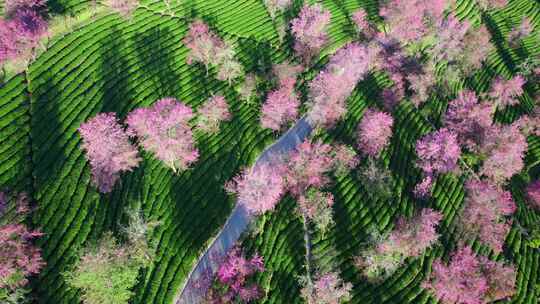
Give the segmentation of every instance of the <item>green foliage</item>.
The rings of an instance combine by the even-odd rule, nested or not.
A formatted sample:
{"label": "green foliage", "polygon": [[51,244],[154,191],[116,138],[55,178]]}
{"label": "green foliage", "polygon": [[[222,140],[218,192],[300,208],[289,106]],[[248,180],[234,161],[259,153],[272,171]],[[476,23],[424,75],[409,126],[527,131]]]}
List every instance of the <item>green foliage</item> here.
{"label": "green foliage", "polygon": [[127,303],[134,293],[131,289],[138,281],[139,270],[150,265],[154,257],[154,249],[147,242],[149,231],[158,224],[154,222],[146,223],[143,219],[138,210],[130,209],[127,213],[129,220],[129,225],[123,229],[126,234],[127,240],[126,244],[120,244],[111,232],[106,232],[96,245],[92,245],[85,249],[80,259],[75,265],[73,271],[65,274],[66,280],[70,286],[81,289],[83,293],[82,299],[85,304],[120,304]]}
{"label": "green foliage", "polygon": [[29,299],[30,289],[26,288],[19,288],[12,290],[7,289],[9,288],[3,288],[1,289],[0,290],[0,303],[5,304],[24,304],[29,303]]}
{"label": "green foliage", "polygon": [[83,293],[82,299],[85,304],[120,304],[127,303],[133,292],[129,290],[137,283],[138,270],[144,265],[133,256],[128,247],[125,248],[120,245],[111,233],[106,233],[97,245],[87,248],[83,254],[80,261],[76,264],[72,273],[66,274],[66,280],[68,284],[76,288],[80,288]]}

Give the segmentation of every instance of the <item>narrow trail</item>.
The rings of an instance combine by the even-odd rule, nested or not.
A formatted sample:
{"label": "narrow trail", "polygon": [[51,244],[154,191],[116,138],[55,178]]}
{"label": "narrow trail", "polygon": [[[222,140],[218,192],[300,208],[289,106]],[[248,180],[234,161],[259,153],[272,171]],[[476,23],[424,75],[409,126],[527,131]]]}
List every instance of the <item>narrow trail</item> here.
{"label": "narrow trail", "polygon": [[[210,269],[213,273],[219,266],[212,262],[212,258],[218,257],[224,257],[227,252],[236,242],[245,230],[252,219],[247,212],[241,202],[238,202],[224,225],[210,245],[200,257],[185,281],[175,302],[177,304],[193,304],[201,302],[201,296],[194,284],[200,276]],[[310,135],[313,129],[305,118],[301,118],[295,125],[284,134],[273,144],[263,151],[254,164],[255,167],[268,162],[275,157],[281,155],[286,154],[292,151]]]}

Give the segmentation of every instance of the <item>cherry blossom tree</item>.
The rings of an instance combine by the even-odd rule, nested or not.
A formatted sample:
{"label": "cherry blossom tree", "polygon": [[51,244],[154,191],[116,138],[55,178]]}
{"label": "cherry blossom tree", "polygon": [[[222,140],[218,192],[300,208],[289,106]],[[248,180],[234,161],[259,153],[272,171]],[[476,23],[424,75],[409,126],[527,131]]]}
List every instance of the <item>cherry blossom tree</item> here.
{"label": "cherry blossom tree", "polygon": [[225,185],[225,189],[230,193],[236,194],[239,202],[243,204],[249,213],[258,215],[274,208],[285,193],[285,183],[282,175],[282,170],[280,164],[261,164],[252,168],[246,169],[239,175]]}
{"label": "cherry blossom tree", "polygon": [[477,28],[470,28],[464,38],[464,46],[463,53],[459,60],[460,67],[467,76],[481,67],[483,62],[485,61],[488,55],[494,48],[490,41],[491,37],[490,33],[485,25],[481,25]]}
{"label": "cherry blossom tree", "polygon": [[332,149],[330,145],[319,142],[312,142],[307,140],[297,146],[296,150],[289,155],[287,159],[287,168],[285,174],[285,180],[287,185],[287,189],[295,196],[299,196],[306,192],[311,187],[320,188],[327,184],[329,180],[326,174],[332,170],[333,164],[331,155]]}
{"label": "cherry blossom tree", "polygon": [[353,148],[343,144],[339,144],[334,147],[332,155],[334,166],[333,168],[335,176],[340,177],[345,175],[350,172],[353,168],[357,167],[360,161],[354,149]]}
{"label": "cherry blossom tree", "polygon": [[205,65],[207,71],[212,66],[216,67],[218,71],[217,76],[219,80],[231,82],[242,75],[242,66],[235,58],[235,52],[231,45],[223,41],[213,32],[209,28],[202,20],[196,20],[190,24],[190,29],[183,42],[190,51],[187,57],[187,63],[199,62]]}
{"label": "cherry blossom tree", "polygon": [[294,50],[303,58],[306,63],[309,63],[314,56],[326,45],[328,41],[327,28],[329,24],[331,16],[330,11],[326,10],[319,4],[310,5],[305,4],[300,12],[299,16],[291,21],[291,32],[295,39]]}
{"label": "cherry blossom tree", "polygon": [[253,282],[252,278],[255,273],[264,271],[264,267],[263,258],[256,253],[252,258],[247,259],[239,247],[233,247],[227,254],[224,260],[220,264],[217,270],[216,276],[210,279],[209,286],[205,286],[203,291],[205,294],[205,300],[209,303],[223,304],[228,303],[247,303],[259,299],[263,294],[259,286]]}
{"label": "cherry blossom tree", "polygon": [[501,190],[485,181],[469,180],[466,184],[467,196],[465,200],[465,206],[459,219],[460,225],[464,236],[471,238],[477,237],[496,252],[501,252],[504,241],[507,234],[511,228],[505,217],[513,214],[516,208],[510,192]]}
{"label": "cherry blossom tree", "polygon": [[484,257],[479,257],[475,256],[471,248],[467,246],[460,248],[452,254],[452,258],[449,264],[445,265],[439,258],[432,264],[432,272],[425,282],[423,282],[422,286],[432,292],[438,300],[445,304],[479,304],[486,303],[512,295],[515,291],[514,285],[516,273],[513,267],[505,265],[499,262],[493,262]]}
{"label": "cherry blossom tree", "polygon": [[19,50],[16,32],[16,26],[14,22],[6,20],[0,19],[0,63],[10,60],[15,59],[19,54]]}
{"label": "cherry blossom tree", "polygon": [[228,105],[224,97],[220,95],[217,95],[210,98],[202,107],[198,109],[197,128],[205,132],[210,134],[215,133],[219,131],[219,124],[223,121],[227,121],[231,119],[231,115],[228,109]]}
{"label": "cherry blossom tree", "polygon": [[320,274],[312,285],[307,285],[302,288],[301,294],[308,304],[337,304],[342,303],[345,301],[349,301],[351,297],[352,285],[351,283],[343,281],[337,272],[327,272],[329,273]]}
{"label": "cherry blossom tree", "polygon": [[533,207],[539,209],[540,209],[540,180],[538,180],[533,182],[528,185],[526,191],[528,198],[528,200]]}
{"label": "cherry blossom tree", "polygon": [[79,132],[83,142],[81,146],[86,152],[86,157],[90,163],[92,171],[92,182],[97,187],[100,192],[105,193],[112,191],[114,185],[119,178],[122,171],[130,171],[137,167],[141,160],[138,156],[138,150],[129,142],[130,131],[126,132],[119,123],[115,113],[101,113],[80,125]]}
{"label": "cherry blossom tree", "polygon": [[461,154],[461,152],[456,134],[445,128],[443,128],[426,135],[417,141],[416,146],[416,151],[419,159],[416,165],[420,168],[428,175],[443,173],[453,172],[457,170],[457,162]]}
{"label": "cherry blossom tree", "polygon": [[310,100],[308,104],[309,110],[307,118],[310,123],[321,126],[332,126],[345,114],[346,110],[345,102],[357,84],[374,66],[377,56],[377,49],[364,46],[357,43],[350,43],[338,50],[331,58],[325,70],[321,71],[309,85],[309,94]]}
{"label": "cherry blossom tree", "polygon": [[393,119],[391,115],[377,110],[368,109],[364,114],[358,126],[358,138],[357,138],[359,149],[366,155],[373,157],[377,157],[384,148],[388,146],[390,138],[392,134]]}
{"label": "cherry blossom tree", "polygon": [[477,152],[479,147],[483,142],[492,124],[494,109],[493,104],[485,102],[481,103],[474,92],[466,90],[459,93],[457,98],[449,102],[447,111],[443,119],[444,124],[449,130],[457,135],[458,141],[461,146],[466,147],[469,151]]}
{"label": "cherry blossom tree", "polygon": [[389,234],[383,235],[373,232],[371,237],[372,239],[368,245],[355,260],[356,265],[368,280],[373,281],[377,281],[385,278],[393,274],[404,262],[407,257],[416,257],[420,255],[437,241],[439,236],[435,229],[442,218],[442,213],[427,208],[422,210],[420,214],[411,219],[399,218],[395,227]]}
{"label": "cherry blossom tree", "polygon": [[324,233],[328,231],[329,227],[334,223],[333,218],[332,206],[334,202],[332,194],[323,192],[312,187],[299,197],[298,204],[301,214],[305,215],[308,220],[313,223],[318,230]]}
{"label": "cherry blossom tree", "polygon": [[387,168],[379,161],[373,158],[368,158],[364,165],[359,168],[359,177],[361,181],[365,186],[366,189],[371,189],[373,190],[368,192],[376,194],[378,198],[379,197],[383,199],[391,199],[393,192],[393,186],[394,180],[391,171]]}
{"label": "cherry blossom tree", "polygon": [[442,61],[451,62],[457,60],[462,54],[463,49],[465,48],[464,39],[465,36],[469,30],[470,26],[467,21],[461,22],[452,14],[445,18],[440,20],[437,26],[435,34],[437,39],[430,50],[430,54],[435,61]]}
{"label": "cherry blossom tree", "polygon": [[5,18],[0,19],[0,64],[7,60],[11,60],[30,56],[38,45],[41,38],[47,34],[47,23],[44,17],[46,8],[45,1],[37,0],[13,0],[5,2],[4,11]]}
{"label": "cherry blossom tree", "polygon": [[153,106],[134,110],[127,117],[128,130],[137,136],[140,144],[144,149],[154,154],[158,159],[162,161],[175,172],[186,170],[192,164],[198,159],[199,154],[194,142],[193,134],[188,122],[193,118],[193,110],[181,102],[173,98],[165,98],[157,101]]}
{"label": "cherry blossom tree", "polygon": [[223,47],[224,44],[218,36],[210,30],[208,26],[202,20],[196,20],[190,24],[189,32],[188,33],[183,40],[183,42],[190,51],[187,57],[187,63],[191,64],[194,62],[200,62],[204,64],[207,70],[208,70],[215,57],[217,49]]}
{"label": "cherry blossom tree", "polygon": [[480,153],[485,157],[479,173],[489,179],[494,183],[498,185],[502,185],[515,174],[519,173],[524,168],[524,158],[528,145],[525,137],[520,129],[520,125],[515,123],[510,125],[493,125],[486,133],[484,141],[480,149]]}
{"label": "cherry blossom tree", "polygon": [[509,105],[514,105],[519,103],[518,97],[524,93],[522,88],[526,81],[521,75],[518,75],[508,81],[500,77],[498,77],[493,81],[491,89],[488,95],[495,105],[503,107]]}
{"label": "cherry blossom tree", "polygon": [[269,93],[265,102],[262,107],[261,124],[263,128],[269,128],[278,131],[289,122],[294,121],[298,115],[298,110],[300,103],[294,88],[295,78],[288,78],[282,83],[280,88]]}

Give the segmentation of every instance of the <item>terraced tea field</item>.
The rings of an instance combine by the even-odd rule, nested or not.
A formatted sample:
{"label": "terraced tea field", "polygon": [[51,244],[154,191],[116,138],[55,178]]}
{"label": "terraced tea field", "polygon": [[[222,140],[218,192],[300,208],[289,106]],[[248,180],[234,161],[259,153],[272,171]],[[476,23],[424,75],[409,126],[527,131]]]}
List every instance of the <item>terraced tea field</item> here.
{"label": "terraced tea field", "polygon": [[[32,63],[26,72],[12,77],[0,89],[0,185],[28,193],[39,205],[32,219],[33,226],[41,228],[46,235],[39,240],[47,265],[32,286],[39,303],[79,303],[79,292],[68,288],[61,275],[74,261],[75,256],[85,243],[96,239],[106,230],[115,229],[125,206],[141,206],[145,215],[162,222],[151,238],[159,245],[153,266],[146,270],[136,288],[133,303],[170,304],[203,250],[225,222],[235,203],[222,186],[244,167],[251,165],[262,151],[280,136],[261,128],[259,121],[261,99],[250,105],[241,101],[236,91],[225,83],[215,80],[215,71],[206,72],[200,65],[186,65],[187,49],[181,42],[187,31],[190,17],[204,18],[220,36],[232,42],[238,58],[247,72],[256,70],[260,58],[278,62],[292,56],[292,49],[279,41],[273,22],[260,0],[178,0],[171,3],[172,13],[162,14],[166,5],[159,1],[143,1],[130,20],[124,20],[116,14],[98,14],[95,19],[69,33],[52,39],[49,48]],[[435,258],[449,254],[456,244],[454,220],[464,198],[463,180],[445,176],[437,179],[433,199],[422,203],[413,198],[412,189],[420,179],[420,172],[415,166],[414,141],[434,128],[426,119],[440,116],[446,108],[446,100],[431,100],[420,112],[407,102],[401,104],[395,115],[396,125],[390,148],[384,151],[383,159],[395,178],[395,197],[386,201],[360,183],[355,172],[332,183],[336,226],[326,235],[315,235],[314,255],[336,263],[344,279],[354,284],[352,303],[437,303],[420,286]],[[221,125],[220,132],[214,135],[195,134],[201,157],[193,168],[177,175],[149,154],[143,154],[144,162],[134,171],[124,175],[111,194],[99,194],[90,183],[90,167],[84,156],[77,130],[81,123],[100,112],[117,112],[122,119],[133,108],[149,105],[161,97],[174,96],[196,109],[213,93],[225,95],[234,119]],[[410,215],[423,204],[442,211],[444,215],[441,243],[379,285],[372,285],[361,278],[352,261],[371,226],[389,230],[398,215]],[[540,3],[536,0],[510,0],[508,7],[482,17],[472,0],[457,0],[456,15],[477,24],[482,20],[488,27],[496,47],[482,69],[463,84],[480,92],[486,90],[494,75],[511,76],[526,58],[540,55]],[[254,237],[247,235],[242,243],[252,251],[257,251],[265,258],[266,270],[257,279],[267,294],[260,303],[301,303],[296,276],[301,274],[304,255],[302,224],[294,214],[294,200],[287,196],[274,211],[258,218],[262,233]],[[506,240],[503,256],[514,262],[518,270],[517,293],[510,303],[538,303],[540,292],[535,286],[540,283],[540,252],[527,246],[515,223]],[[390,80],[376,73],[360,83],[348,101],[347,117],[333,129],[318,135],[324,141],[354,144],[357,125],[368,105],[377,103],[380,91]],[[315,69],[322,69],[330,54],[353,38],[349,15],[361,6],[372,16],[378,11],[378,0],[322,0],[323,6],[331,11],[330,44],[324,51]],[[518,206],[515,218],[525,229],[540,224],[540,216],[524,203],[524,176],[514,176],[510,188]],[[525,16],[530,18],[536,30],[517,51],[509,48],[504,37]],[[500,122],[509,122],[532,108],[532,97],[540,94],[539,83],[526,86],[520,105],[495,115]],[[540,176],[540,137],[529,136],[525,173],[536,179]],[[56,12],[77,12],[91,4],[80,0],[55,0],[51,5]],[[474,248],[487,255],[487,248],[475,243]],[[306,81],[312,78],[316,70],[301,75]]]}

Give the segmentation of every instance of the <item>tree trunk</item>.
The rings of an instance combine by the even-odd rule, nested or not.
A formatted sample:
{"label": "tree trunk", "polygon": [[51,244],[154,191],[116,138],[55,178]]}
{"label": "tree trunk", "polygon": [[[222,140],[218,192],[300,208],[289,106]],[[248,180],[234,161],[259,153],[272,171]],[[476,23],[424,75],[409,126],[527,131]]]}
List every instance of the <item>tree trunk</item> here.
{"label": "tree trunk", "polygon": [[[311,292],[313,287],[311,268],[311,237],[308,224],[308,220],[307,216],[303,213],[302,215],[303,221],[304,236],[305,250],[305,258],[306,278],[306,282],[308,290]],[[312,296],[308,296],[308,304],[312,304]]]}

